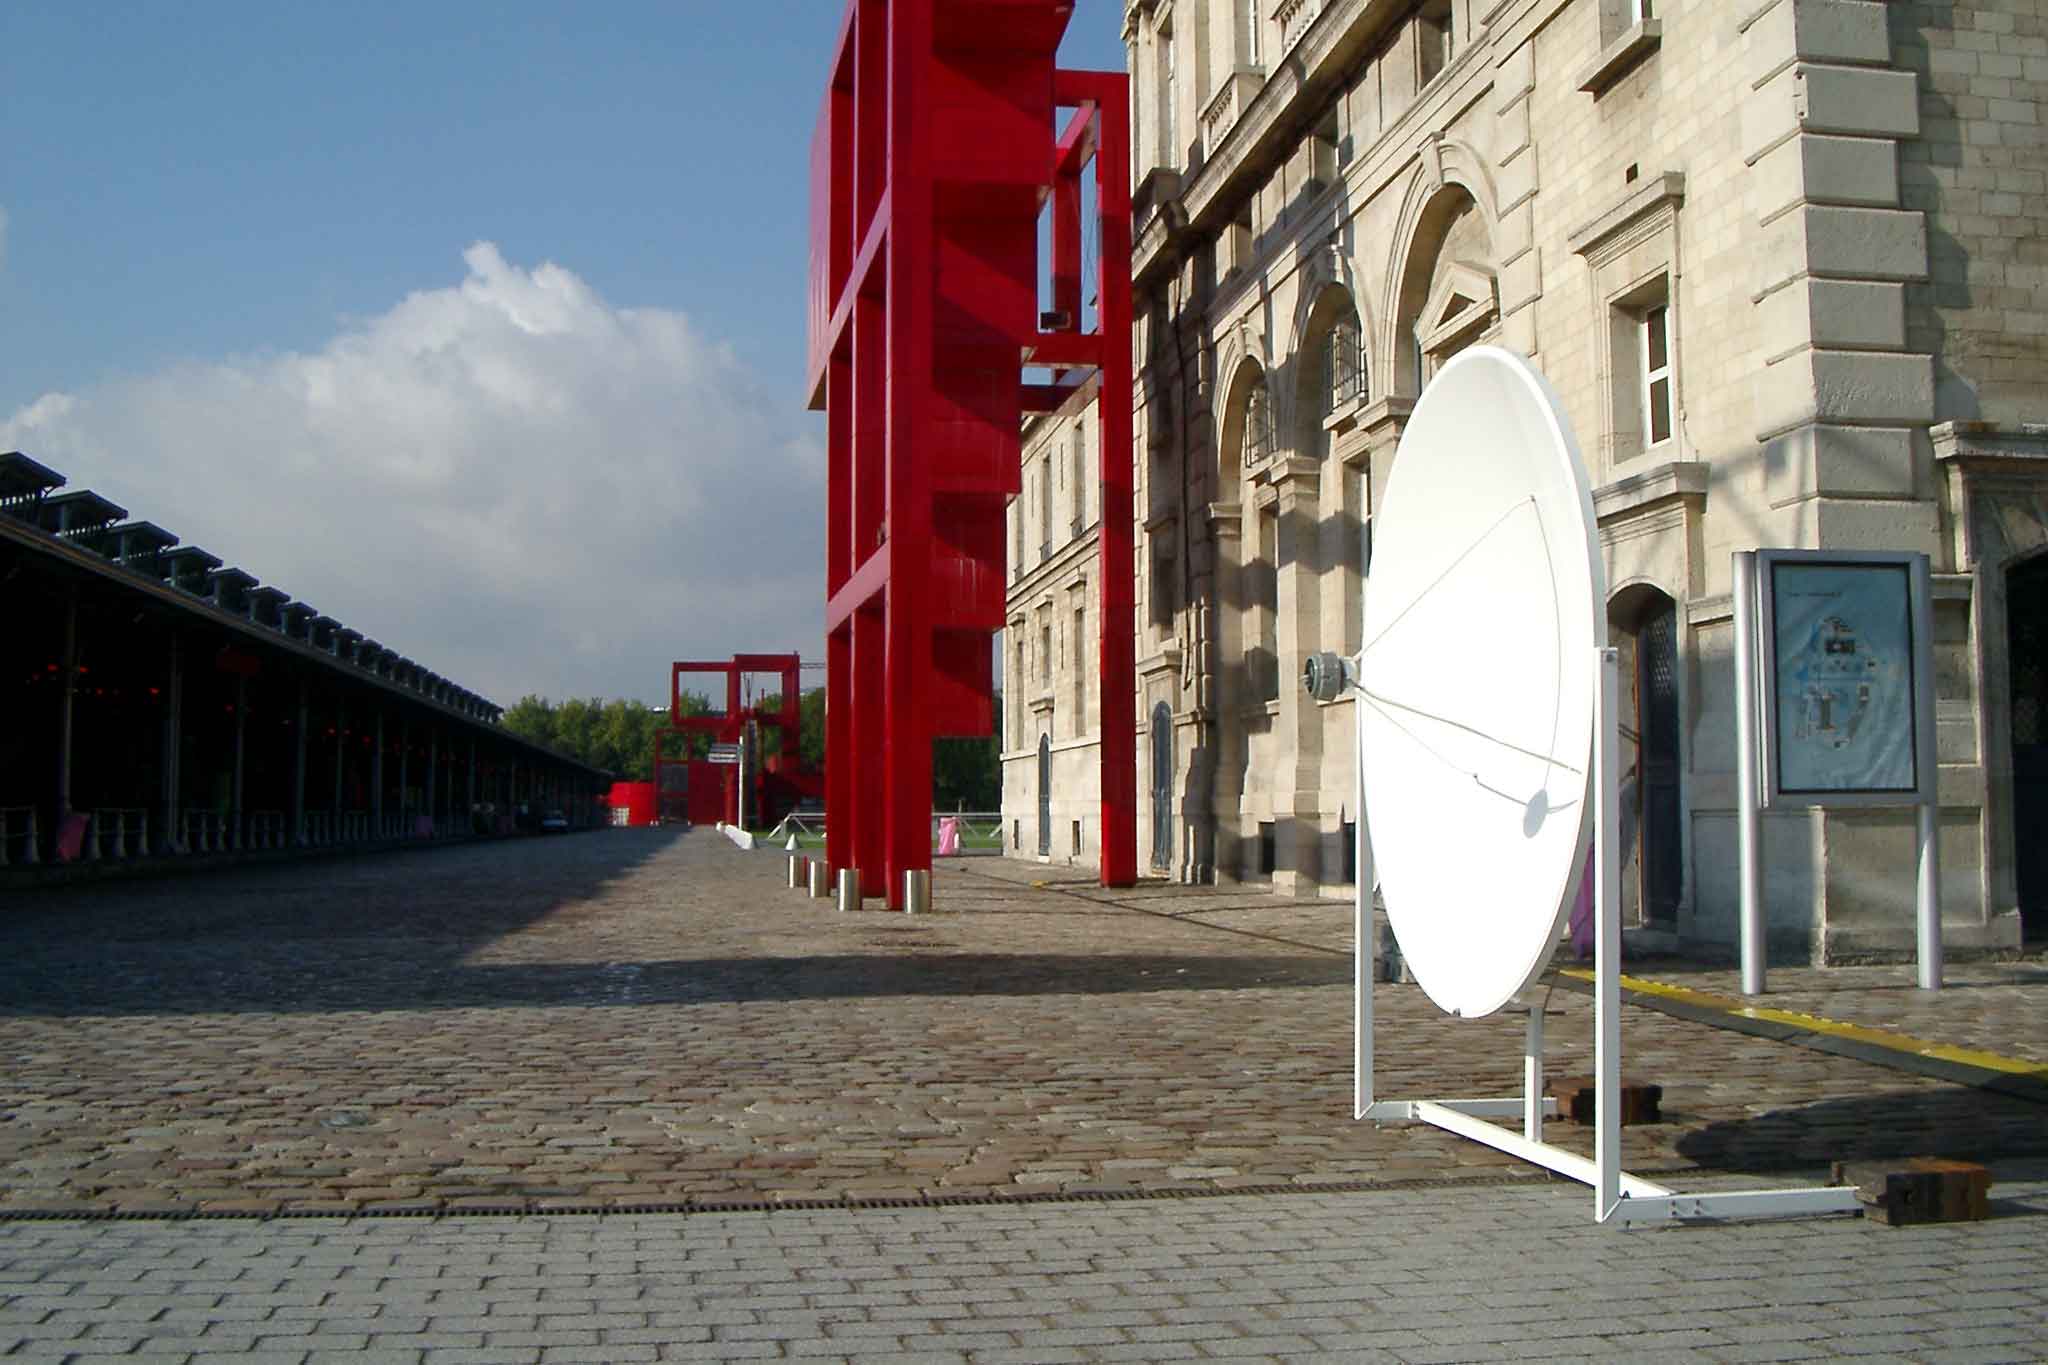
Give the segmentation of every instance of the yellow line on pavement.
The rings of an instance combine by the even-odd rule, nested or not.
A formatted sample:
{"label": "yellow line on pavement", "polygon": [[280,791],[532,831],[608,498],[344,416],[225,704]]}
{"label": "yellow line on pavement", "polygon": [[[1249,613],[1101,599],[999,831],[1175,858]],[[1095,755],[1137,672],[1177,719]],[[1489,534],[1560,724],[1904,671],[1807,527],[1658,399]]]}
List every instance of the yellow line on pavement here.
{"label": "yellow line on pavement", "polygon": [[[1819,1034],[1841,1038],[1887,1049],[2008,1074],[2038,1076],[2048,1080],[2048,1067],[2036,1061],[1931,1041],[1896,1031],[1839,1021],[1802,1012],[1751,1005],[1739,998],[1624,974],[1619,980],[1624,990],[1748,1019],[1778,1023]],[[1596,978],[1589,968],[1563,968],[1561,974],[1590,984]]]}

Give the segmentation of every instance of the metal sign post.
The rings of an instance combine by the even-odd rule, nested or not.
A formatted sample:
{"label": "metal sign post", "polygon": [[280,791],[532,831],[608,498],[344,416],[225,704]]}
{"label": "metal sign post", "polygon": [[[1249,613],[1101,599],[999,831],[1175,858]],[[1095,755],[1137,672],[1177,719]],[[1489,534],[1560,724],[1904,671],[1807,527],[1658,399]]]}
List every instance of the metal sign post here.
{"label": "metal sign post", "polygon": [[1762,888],[1762,808],[1916,807],[1916,948],[1919,986],[1939,990],[1943,972],[1939,901],[1939,791],[1932,646],[1931,570],[1925,553],[1767,549],[1734,553],[1732,582],[1736,655],[1738,848],[1743,992],[1762,994],[1766,981],[1767,919]]}

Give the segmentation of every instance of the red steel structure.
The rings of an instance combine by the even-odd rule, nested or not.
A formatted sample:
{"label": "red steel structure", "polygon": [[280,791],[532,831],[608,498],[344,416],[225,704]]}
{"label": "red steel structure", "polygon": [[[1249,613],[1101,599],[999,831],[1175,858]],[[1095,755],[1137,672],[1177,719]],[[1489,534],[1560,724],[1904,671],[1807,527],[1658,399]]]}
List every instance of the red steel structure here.
{"label": "red steel structure", "polygon": [[[861,893],[903,907],[906,872],[931,868],[932,739],[993,733],[991,636],[1004,624],[1005,500],[1020,491],[1021,419],[1071,395],[1071,371],[1091,366],[1101,373],[1099,637],[1102,883],[1126,886],[1136,879],[1129,134],[1127,76],[1057,69],[1054,56],[1073,10],[1072,0],[851,0],[845,12],[813,146],[810,284],[810,404],[827,412],[827,859],[831,870],[858,869]],[[1082,330],[1082,177],[1092,163],[1099,238],[1096,328]],[[1038,223],[1050,201],[1052,308],[1039,316]],[[1026,382],[1027,367],[1051,371],[1051,382]]]}
{"label": "red steel structure", "polygon": [[[779,732],[782,752],[794,761],[800,738],[800,660],[797,654],[737,654],[727,661],[676,661],[671,666],[671,731],[656,734],[654,761],[656,790],[661,792],[662,768],[688,761],[690,772],[689,817],[694,823],[712,819],[738,821],[738,767],[730,764],[715,764],[666,753],[666,741],[673,736],[704,735],[712,744],[737,744],[748,722]],[[683,679],[686,674],[723,675],[723,711],[700,715],[682,714]],[[743,674],[772,673],[780,678],[780,706],[774,710],[743,705],[742,691]],[[715,782],[719,795],[714,809],[708,788]]]}

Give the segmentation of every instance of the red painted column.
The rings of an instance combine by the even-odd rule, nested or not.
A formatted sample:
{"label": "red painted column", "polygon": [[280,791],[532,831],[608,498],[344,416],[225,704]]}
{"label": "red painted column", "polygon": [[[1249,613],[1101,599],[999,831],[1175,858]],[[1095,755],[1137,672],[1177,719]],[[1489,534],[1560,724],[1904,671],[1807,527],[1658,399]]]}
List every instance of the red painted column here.
{"label": "red painted column", "polygon": [[853,840],[850,866],[859,870],[862,896],[883,895],[886,889],[885,756],[885,618],[879,604],[853,613],[851,628],[853,644],[853,709],[852,786]]}
{"label": "red painted column", "polygon": [[886,279],[889,389],[886,535],[891,567],[886,608],[886,737],[883,754],[886,813],[886,898],[891,910],[903,907],[903,873],[931,867],[932,734],[924,695],[933,652],[930,600],[934,470],[927,442],[918,438],[932,426],[934,209],[928,87],[932,79],[933,0],[892,0],[888,13],[888,127],[891,212]]}
{"label": "red painted column", "polygon": [[1096,76],[1101,88],[1099,143],[1095,162],[1100,233],[1098,315],[1101,334],[1100,438],[1100,667],[1102,885],[1129,886],[1137,876],[1136,822],[1137,810],[1135,663],[1135,592],[1132,382],[1131,220],[1128,79],[1118,75]]}

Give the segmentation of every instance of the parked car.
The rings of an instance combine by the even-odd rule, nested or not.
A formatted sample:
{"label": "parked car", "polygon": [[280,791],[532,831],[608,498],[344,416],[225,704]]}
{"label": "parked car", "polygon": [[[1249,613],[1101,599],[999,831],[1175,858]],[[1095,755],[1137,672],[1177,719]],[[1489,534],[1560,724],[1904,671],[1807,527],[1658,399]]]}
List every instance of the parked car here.
{"label": "parked car", "polygon": [[569,825],[564,812],[560,810],[550,810],[543,817],[540,823],[540,829],[542,833],[555,832],[568,832]]}

